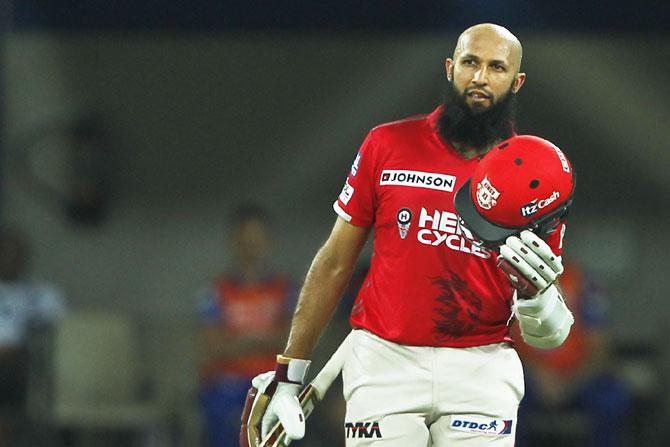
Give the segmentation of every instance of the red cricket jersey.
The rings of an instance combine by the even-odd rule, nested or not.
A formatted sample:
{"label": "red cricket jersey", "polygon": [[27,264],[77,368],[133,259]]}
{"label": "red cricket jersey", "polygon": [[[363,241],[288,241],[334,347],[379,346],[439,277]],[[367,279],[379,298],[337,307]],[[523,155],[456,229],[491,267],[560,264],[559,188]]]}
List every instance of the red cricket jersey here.
{"label": "red cricket jersey", "polygon": [[[374,243],[370,269],[352,308],[350,322],[353,327],[365,329],[388,340],[402,344],[424,346],[465,347],[509,341],[509,325],[513,290],[507,277],[496,265],[496,254],[475,245],[455,210],[454,196],[459,187],[466,182],[479,162],[479,158],[465,159],[438,134],[436,124],[441,108],[437,108],[433,113],[381,125],[371,130],[360,148],[334,209],[341,218],[356,226],[374,226]],[[548,243],[559,255],[562,229],[553,233]]]}

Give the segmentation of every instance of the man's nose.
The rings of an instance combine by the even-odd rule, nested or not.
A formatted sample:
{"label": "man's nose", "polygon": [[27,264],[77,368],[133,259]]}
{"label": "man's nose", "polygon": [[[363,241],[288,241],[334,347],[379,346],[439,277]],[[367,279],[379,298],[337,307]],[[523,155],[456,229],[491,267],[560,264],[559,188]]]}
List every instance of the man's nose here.
{"label": "man's nose", "polygon": [[482,67],[475,71],[472,81],[472,82],[478,85],[486,85],[487,83],[487,71],[485,67]]}

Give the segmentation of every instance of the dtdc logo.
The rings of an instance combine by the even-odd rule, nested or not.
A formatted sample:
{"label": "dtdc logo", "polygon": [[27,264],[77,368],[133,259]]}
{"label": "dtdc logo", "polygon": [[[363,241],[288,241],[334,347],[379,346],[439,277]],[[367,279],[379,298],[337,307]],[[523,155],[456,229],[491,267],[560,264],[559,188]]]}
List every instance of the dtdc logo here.
{"label": "dtdc logo", "polygon": [[508,435],[512,434],[513,420],[508,420],[484,418],[475,416],[452,416],[451,428],[455,430],[494,436],[503,435]]}

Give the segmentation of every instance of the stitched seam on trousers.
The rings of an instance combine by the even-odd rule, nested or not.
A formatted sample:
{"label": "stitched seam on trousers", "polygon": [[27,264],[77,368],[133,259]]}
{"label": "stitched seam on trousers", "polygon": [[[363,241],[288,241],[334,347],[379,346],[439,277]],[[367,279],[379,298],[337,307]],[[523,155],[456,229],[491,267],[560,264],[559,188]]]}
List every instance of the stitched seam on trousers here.
{"label": "stitched seam on trousers", "polygon": [[431,378],[432,382],[431,387],[431,405],[429,417],[431,423],[435,421],[436,416],[437,412],[436,400],[437,392],[437,379],[436,356],[436,349],[433,347],[430,348],[431,366]]}

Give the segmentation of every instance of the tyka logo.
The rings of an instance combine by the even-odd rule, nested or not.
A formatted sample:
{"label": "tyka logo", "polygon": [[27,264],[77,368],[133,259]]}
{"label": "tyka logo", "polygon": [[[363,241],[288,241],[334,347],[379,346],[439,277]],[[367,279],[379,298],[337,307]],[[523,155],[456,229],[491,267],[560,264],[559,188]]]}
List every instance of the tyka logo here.
{"label": "tyka logo", "polygon": [[346,422],[345,424],[346,438],[382,438],[382,435],[378,421],[374,421],[372,422]]}

